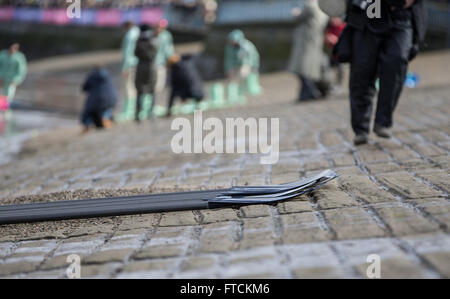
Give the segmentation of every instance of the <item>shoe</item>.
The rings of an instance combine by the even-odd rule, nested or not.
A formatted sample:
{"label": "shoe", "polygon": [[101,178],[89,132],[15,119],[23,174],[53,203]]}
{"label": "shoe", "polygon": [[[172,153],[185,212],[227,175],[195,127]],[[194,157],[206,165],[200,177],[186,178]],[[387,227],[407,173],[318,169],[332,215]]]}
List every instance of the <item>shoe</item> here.
{"label": "shoe", "polygon": [[379,137],[388,139],[392,137],[392,135],[389,128],[379,126],[375,126],[374,129],[374,133]]}
{"label": "shoe", "polygon": [[90,129],[88,126],[83,126],[82,131],[81,129],[80,135],[84,135],[88,133]]}
{"label": "shoe", "polygon": [[113,126],[113,122],[109,119],[107,118],[103,118],[102,121],[102,127],[105,129],[109,129]]}
{"label": "shoe", "polygon": [[368,134],[364,133],[360,134],[357,134],[354,139],[354,145],[360,145],[367,144],[368,142]]}

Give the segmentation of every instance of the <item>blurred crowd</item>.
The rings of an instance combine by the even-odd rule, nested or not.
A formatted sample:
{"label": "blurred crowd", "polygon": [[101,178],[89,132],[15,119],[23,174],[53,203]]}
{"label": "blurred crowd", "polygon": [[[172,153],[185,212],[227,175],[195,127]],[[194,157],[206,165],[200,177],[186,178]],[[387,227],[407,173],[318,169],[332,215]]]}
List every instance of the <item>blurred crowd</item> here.
{"label": "blurred crowd", "polygon": [[[120,8],[118,9],[137,8],[151,6],[158,6],[166,4],[190,8],[194,8],[200,6],[211,6],[210,2],[217,2],[214,0],[82,0],[81,4],[83,8]],[[0,0],[0,6],[30,7],[51,8],[56,8],[67,7],[69,1],[65,0]]]}

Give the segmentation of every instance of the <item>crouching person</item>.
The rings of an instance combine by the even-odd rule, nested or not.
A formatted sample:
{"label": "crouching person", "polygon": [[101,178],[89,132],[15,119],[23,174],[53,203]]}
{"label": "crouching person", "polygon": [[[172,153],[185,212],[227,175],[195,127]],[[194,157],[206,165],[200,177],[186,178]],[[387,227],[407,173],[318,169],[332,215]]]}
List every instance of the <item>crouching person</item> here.
{"label": "crouching person", "polygon": [[92,125],[94,125],[98,128],[109,128],[112,126],[113,116],[113,110],[118,102],[117,92],[112,82],[110,75],[105,69],[100,66],[96,66],[92,72],[88,76],[81,89],[87,94],[87,97],[81,117],[81,121],[83,126],[83,132],[87,132]]}
{"label": "crouching person", "polygon": [[203,85],[203,81],[199,73],[193,64],[191,59],[188,57],[182,57],[176,54],[175,54],[169,58],[168,65],[171,71],[171,92],[167,112],[167,116],[171,115],[172,107],[176,98],[179,97],[183,102],[188,99],[192,99],[198,103],[204,98]]}

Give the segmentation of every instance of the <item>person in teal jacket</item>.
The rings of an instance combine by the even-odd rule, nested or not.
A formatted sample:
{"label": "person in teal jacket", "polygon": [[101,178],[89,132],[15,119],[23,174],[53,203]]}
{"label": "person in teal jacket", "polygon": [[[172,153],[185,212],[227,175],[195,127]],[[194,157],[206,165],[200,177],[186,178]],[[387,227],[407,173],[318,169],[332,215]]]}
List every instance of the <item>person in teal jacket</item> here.
{"label": "person in teal jacket", "polygon": [[168,24],[167,20],[163,19],[154,27],[154,33],[158,38],[158,42],[157,51],[155,59],[155,63],[157,72],[155,91],[156,93],[160,93],[164,91],[166,85],[167,77],[167,65],[169,58],[175,54],[174,48],[173,37],[171,33],[166,29]]}
{"label": "person in teal jacket", "polygon": [[[246,89],[250,94],[255,95],[261,93],[261,88],[259,84],[259,77],[260,57],[258,51],[252,42],[245,38],[244,33],[240,30],[234,30],[229,34],[228,39],[227,46],[225,47],[224,68],[225,73],[231,82],[228,88],[228,97],[229,101],[245,100],[245,98],[243,94]],[[237,81],[239,84],[235,85]]]}
{"label": "person in teal jacket", "polygon": [[16,89],[23,81],[25,79],[27,72],[27,62],[24,54],[19,51],[20,47],[19,43],[13,43],[8,50],[4,50],[0,52],[0,84],[3,88],[2,93],[7,96],[7,97],[10,102],[14,100]]}
{"label": "person in teal jacket", "polygon": [[139,37],[140,33],[140,29],[136,25],[131,22],[127,22],[123,25],[126,33],[122,41],[121,51],[122,57],[121,69],[122,71],[122,76],[124,80],[125,92],[125,99],[122,113],[119,117],[119,119],[124,120],[129,120],[134,118],[136,99],[137,94],[135,85],[136,67],[138,63],[138,59],[135,55],[136,43]]}

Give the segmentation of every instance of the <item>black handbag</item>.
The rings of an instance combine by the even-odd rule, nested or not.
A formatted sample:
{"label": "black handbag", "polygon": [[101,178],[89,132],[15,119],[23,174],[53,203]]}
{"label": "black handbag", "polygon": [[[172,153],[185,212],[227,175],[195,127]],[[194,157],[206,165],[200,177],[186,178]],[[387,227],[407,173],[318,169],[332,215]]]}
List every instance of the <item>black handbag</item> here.
{"label": "black handbag", "polygon": [[354,28],[351,27],[353,26],[347,25],[339,38],[338,42],[336,44],[333,49],[333,55],[339,63],[347,63],[351,62],[352,57],[353,37]]}

